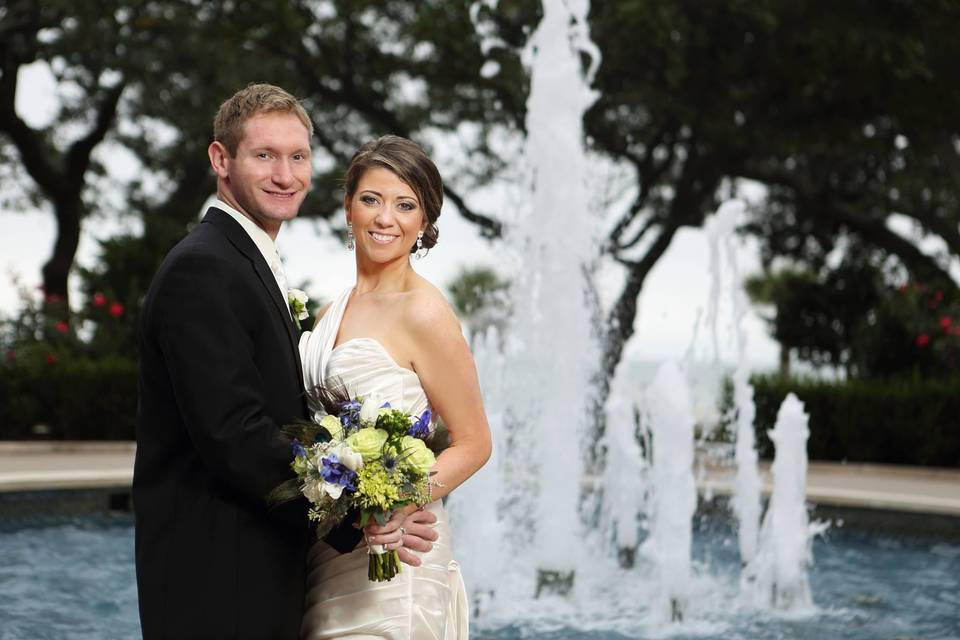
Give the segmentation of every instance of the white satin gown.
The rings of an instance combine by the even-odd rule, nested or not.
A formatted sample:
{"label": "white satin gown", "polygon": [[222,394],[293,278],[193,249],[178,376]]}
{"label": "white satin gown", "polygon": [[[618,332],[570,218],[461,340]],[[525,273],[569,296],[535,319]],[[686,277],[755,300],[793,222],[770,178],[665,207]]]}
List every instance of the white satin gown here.
{"label": "white satin gown", "polygon": [[[468,638],[468,613],[465,589],[459,567],[453,556],[449,520],[441,502],[437,500],[424,508],[437,515],[436,532],[440,535],[430,552],[420,555],[421,567],[402,566],[400,574],[387,583],[368,581],[368,554],[364,542],[350,554],[340,554],[322,541],[316,541],[309,553],[305,608],[301,636],[305,640],[318,640],[335,638],[409,640],[464,640]],[[313,332],[304,332],[299,344],[306,389],[333,378],[343,382],[351,396],[374,394],[407,413],[419,415],[430,405],[416,373],[397,364],[378,341],[368,338],[353,339],[333,348],[350,294],[349,288],[338,296]]]}

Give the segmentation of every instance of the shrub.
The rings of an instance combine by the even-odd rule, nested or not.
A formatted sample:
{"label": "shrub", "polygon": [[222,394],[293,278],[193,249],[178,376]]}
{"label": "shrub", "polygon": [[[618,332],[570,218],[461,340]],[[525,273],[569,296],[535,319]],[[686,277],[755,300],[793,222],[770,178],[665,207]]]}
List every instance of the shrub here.
{"label": "shrub", "polygon": [[[22,358],[0,364],[0,439],[19,440],[46,438],[69,440],[133,440],[136,408],[137,367],[134,361],[120,357],[108,357],[96,360],[72,358],[69,354],[50,353],[51,359]],[[47,429],[36,429],[37,425],[44,425]]]}
{"label": "shrub", "polygon": [[852,380],[839,382],[835,381],[784,379],[778,376],[755,376],[752,381],[755,389],[757,444],[761,457],[772,458],[774,451],[766,431],[774,427],[779,406],[790,391],[803,402],[810,417],[809,459],[821,460],[960,467],[960,378],[938,379],[923,378],[895,379],[883,381]]}
{"label": "shrub", "polygon": [[78,310],[65,309],[65,302],[38,289],[26,288],[15,281],[20,293],[21,308],[15,316],[0,319],[0,439],[130,439],[134,437],[137,373],[135,349],[135,314],[131,313],[131,303],[125,303],[115,296],[93,291]]}

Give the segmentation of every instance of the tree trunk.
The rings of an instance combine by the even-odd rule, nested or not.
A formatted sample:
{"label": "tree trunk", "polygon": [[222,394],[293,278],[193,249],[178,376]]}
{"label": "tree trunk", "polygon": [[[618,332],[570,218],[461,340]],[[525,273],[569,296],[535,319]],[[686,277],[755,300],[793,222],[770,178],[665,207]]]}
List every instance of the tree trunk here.
{"label": "tree trunk", "polygon": [[45,307],[53,316],[65,316],[69,309],[69,296],[68,279],[75,257],[79,242],[83,206],[78,193],[76,196],[59,199],[55,202],[55,214],[57,221],[57,231],[52,254],[42,269],[43,284],[45,295]]}
{"label": "tree trunk", "polygon": [[681,225],[672,224],[663,228],[655,241],[641,260],[631,265],[627,280],[607,320],[607,326],[602,338],[602,362],[598,377],[591,418],[592,423],[589,441],[595,444],[587,462],[587,473],[596,473],[601,469],[605,455],[599,448],[605,429],[605,406],[609,395],[612,378],[622,357],[625,344],[634,333],[634,323],[636,318],[638,299],[646,277],[668,248]]}
{"label": "tree trunk", "polygon": [[779,354],[779,375],[785,380],[789,379],[791,375],[791,370],[790,347],[781,343]]}

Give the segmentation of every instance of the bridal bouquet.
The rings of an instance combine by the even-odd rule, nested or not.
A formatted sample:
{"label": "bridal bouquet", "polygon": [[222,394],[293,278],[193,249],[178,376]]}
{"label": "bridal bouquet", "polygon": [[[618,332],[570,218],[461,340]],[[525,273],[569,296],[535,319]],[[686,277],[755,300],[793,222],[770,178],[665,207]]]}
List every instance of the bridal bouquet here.
{"label": "bridal bouquet", "polygon": [[[409,503],[425,504],[430,498],[429,478],[436,459],[424,441],[430,433],[431,411],[427,410],[420,416],[409,415],[372,396],[351,398],[343,389],[319,388],[308,394],[312,407],[320,407],[312,421],[285,426],[284,431],[293,437],[293,459],[291,466],[298,477],[276,488],[271,495],[271,501],[278,502],[304,495],[311,504],[307,518],[317,523],[317,535],[322,538],[354,509],[360,509],[360,527],[366,526],[371,518],[382,526],[389,518],[391,512]],[[369,579],[377,582],[388,581],[400,572],[400,562],[396,551],[388,551],[381,545],[369,545]]]}

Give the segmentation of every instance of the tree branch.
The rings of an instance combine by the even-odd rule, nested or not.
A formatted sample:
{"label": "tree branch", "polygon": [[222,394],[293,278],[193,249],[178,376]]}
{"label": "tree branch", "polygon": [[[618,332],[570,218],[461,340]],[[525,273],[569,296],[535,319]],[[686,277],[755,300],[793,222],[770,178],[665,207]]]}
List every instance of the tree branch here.
{"label": "tree branch", "polygon": [[879,248],[898,256],[908,269],[923,278],[934,278],[952,282],[950,274],[933,259],[922,252],[914,244],[887,228],[884,219],[866,217],[857,209],[825,194],[813,184],[801,180],[797,173],[776,169],[746,170],[739,172],[742,177],[770,184],[776,184],[793,190],[795,199],[801,206],[805,203],[812,210],[819,209],[832,216],[834,220],[848,227],[864,239]]}
{"label": "tree branch", "polygon": [[6,133],[17,149],[26,170],[44,193],[51,195],[56,192],[62,181],[62,177],[50,160],[54,155],[43,138],[42,134],[25,123],[16,112],[15,107],[16,94],[18,89],[18,75],[20,63],[11,52],[4,47],[0,83],[0,132]]}
{"label": "tree branch", "polygon": [[115,120],[119,100],[126,86],[125,80],[107,90],[102,101],[98,107],[94,125],[85,136],[75,141],[70,147],[66,155],[65,169],[67,182],[82,190],[84,176],[89,166],[93,149],[102,141],[112,126]]}
{"label": "tree branch", "polygon": [[[296,52],[279,46],[273,42],[258,41],[260,46],[273,53],[286,56],[293,60],[305,77],[312,78],[312,87],[321,97],[333,103],[345,105],[364,117],[369,122],[402,137],[412,138],[410,131],[392,112],[379,106],[384,101],[378,96],[364,96],[359,93],[352,81],[350,68],[343,71],[340,78],[342,88],[338,90],[330,88],[318,74],[318,69],[322,67],[315,63],[307,50],[300,43]],[[465,219],[479,227],[483,236],[489,238],[502,236],[502,224],[497,220],[472,210],[452,187],[444,185],[444,193],[457,207],[459,212]]]}
{"label": "tree branch", "polygon": [[861,215],[855,208],[839,203],[833,203],[828,210],[835,215],[837,219],[854,230],[862,237],[876,246],[897,256],[911,272],[924,279],[931,278],[953,283],[950,273],[938,264],[935,259],[925,254],[914,244],[888,228],[883,220],[872,220]]}
{"label": "tree branch", "polygon": [[646,146],[647,152],[641,156],[631,152],[625,146],[621,149],[604,136],[595,137],[601,147],[606,149],[611,156],[621,155],[629,160],[637,173],[638,195],[630,207],[608,234],[608,245],[613,251],[626,249],[636,245],[648,231],[650,223],[642,229],[630,240],[624,243],[621,238],[635,218],[638,212],[644,207],[653,187],[673,163],[675,156],[675,144],[668,145],[668,157],[658,165],[654,157],[654,151],[659,148],[670,131],[670,127],[665,126],[654,134],[650,144]]}
{"label": "tree branch", "polygon": [[481,235],[486,238],[498,238],[502,236],[502,223],[499,221],[481,214],[477,213],[468,207],[460,195],[456,192],[448,185],[444,185],[444,191],[447,196],[457,207],[462,217],[474,224],[480,227]]}

